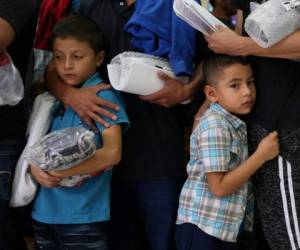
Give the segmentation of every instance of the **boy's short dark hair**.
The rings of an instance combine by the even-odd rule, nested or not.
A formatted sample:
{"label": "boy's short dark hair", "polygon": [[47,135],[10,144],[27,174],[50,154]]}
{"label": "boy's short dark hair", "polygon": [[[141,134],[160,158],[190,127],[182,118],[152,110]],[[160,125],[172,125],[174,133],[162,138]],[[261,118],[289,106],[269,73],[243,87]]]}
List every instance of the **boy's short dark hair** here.
{"label": "boy's short dark hair", "polygon": [[52,48],[54,43],[55,39],[60,38],[73,38],[79,41],[87,42],[96,54],[104,50],[104,39],[102,34],[96,23],[95,23],[89,19],[83,17],[78,15],[70,15],[60,20],[54,27],[52,32],[50,42]]}
{"label": "boy's short dark hair", "polygon": [[235,64],[247,65],[251,65],[249,61],[248,61],[246,57],[236,56],[232,56],[220,54],[216,54],[204,60],[202,68],[203,70],[203,84],[214,84],[216,83],[216,79],[224,69]]}

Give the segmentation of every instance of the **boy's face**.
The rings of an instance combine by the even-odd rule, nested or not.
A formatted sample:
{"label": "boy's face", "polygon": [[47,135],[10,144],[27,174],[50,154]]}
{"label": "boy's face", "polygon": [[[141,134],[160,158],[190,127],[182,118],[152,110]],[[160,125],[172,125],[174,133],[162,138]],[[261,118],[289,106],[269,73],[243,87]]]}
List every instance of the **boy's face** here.
{"label": "boy's face", "polygon": [[222,107],[231,113],[244,115],[249,113],[254,105],[256,97],[256,91],[254,83],[253,71],[250,65],[235,64],[224,69],[216,78],[216,82],[212,85],[205,85],[205,91],[206,95],[210,101],[219,103]]}
{"label": "boy's face", "polygon": [[88,43],[83,41],[79,41],[73,38],[56,38],[53,44],[53,54],[57,72],[61,79],[65,81],[69,85],[76,86],[90,78],[96,71],[103,61],[104,57],[104,52],[100,52],[97,56],[94,51]]}

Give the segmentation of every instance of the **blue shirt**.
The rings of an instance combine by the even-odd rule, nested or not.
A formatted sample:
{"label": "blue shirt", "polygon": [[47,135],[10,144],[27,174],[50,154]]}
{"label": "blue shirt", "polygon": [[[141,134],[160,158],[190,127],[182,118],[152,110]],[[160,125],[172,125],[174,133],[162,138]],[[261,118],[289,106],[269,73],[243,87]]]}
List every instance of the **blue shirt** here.
{"label": "blue shirt", "polygon": [[135,6],[135,11],[125,27],[125,29],[131,36],[131,43],[132,47],[144,53],[162,57],[168,57],[170,63],[175,75],[192,75],[193,71],[196,41],[196,31],[188,24],[176,15],[173,10],[173,0],[151,0],[147,1],[136,1]]}
{"label": "blue shirt", "polygon": [[[57,188],[47,188],[40,186],[34,205],[32,213],[32,217],[37,221],[50,224],[76,224],[97,222],[109,220],[110,210],[109,204],[110,202],[110,185],[112,170],[109,170],[98,176],[95,176],[85,181],[81,186],[72,188],[61,187]],[[104,118],[111,124],[122,124],[123,131],[129,126],[128,118],[125,112],[125,107],[123,102],[119,95],[116,91],[110,89],[99,92],[98,95],[99,96],[118,105],[121,109],[116,113],[119,118],[115,121],[108,120],[108,118]],[[63,115],[59,115],[60,112],[55,112],[55,116],[52,125],[51,132],[57,130],[70,127],[82,126],[83,123],[78,115],[69,107],[67,107]],[[84,83],[82,87],[94,86],[103,81],[99,77],[98,73],[97,73]],[[101,148],[102,142],[101,134],[106,128],[102,125],[97,123],[96,125],[100,133],[96,136],[97,146]],[[114,113],[114,111],[110,110],[109,111]]]}
{"label": "blue shirt", "polygon": [[[181,192],[179,208],[178,213],[177,224],[186,223],[191,223],[197,225],[200,229],[208,234],[225,241],[235,242],[238,234],[240,230],[240,226],[244,219],[246,214],[246,206],[253,206],[253,196],[250,188],[250,184],[246,183],[232,194],[221,198],[216,197],[209,189],[206,179],[206,173],[213,172],[227,172],[235,168],[247,159],[248,155],[246,126],[244,122],[239,119],[225,110],[219,104],[212,104],[202,117],[200,122],[191,135],[190,155],[190,160],[187,166],[188,177]],[[250,219],[250,226],[247,222],[247,229],[252,226],[252,216],[246,217]]]}

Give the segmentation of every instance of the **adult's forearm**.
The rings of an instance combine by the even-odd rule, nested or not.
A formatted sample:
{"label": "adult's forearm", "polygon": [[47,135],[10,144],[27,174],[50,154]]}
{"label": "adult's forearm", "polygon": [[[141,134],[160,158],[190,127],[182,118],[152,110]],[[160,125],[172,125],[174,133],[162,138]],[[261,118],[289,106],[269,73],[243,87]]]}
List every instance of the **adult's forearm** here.
{"label": "adult's forearm", "polygon": [[291,35],[280,42],[269,48],[263,48],[256,44],[252,39],[247,37],[243,37],[241,40],[243,44],[244,52],[245,55],[250,55],[268,57],[281,58],[292,59],[296,59],[300,57],[300,31],[296,31],[298,32],[295,32]]}
{"label": "adult's forearm", "polygon": [[196,68],[194,74],[190,83],[185,86],[186,96],[188,97],[187,99],[193,98],[192,97],[201,87],[201,81],[203,76],[202,75],[202,63],[200,63]]}
{"label": "adult's forearm", "polygon": [[64,83],[59,77],[56,71],[53,61],[51,61],[48,65],[46,69],[45,78],[49,91],[56,97],[66,103],[68,103],[68,96],[71,96],[70,93],[73,89],[72,87]]}
{"label": "adult's forearm", "polygon": [[4,51],[11,43],[14,39],[16,34],[13,28],[7,21],[0,17],[0,52]]}

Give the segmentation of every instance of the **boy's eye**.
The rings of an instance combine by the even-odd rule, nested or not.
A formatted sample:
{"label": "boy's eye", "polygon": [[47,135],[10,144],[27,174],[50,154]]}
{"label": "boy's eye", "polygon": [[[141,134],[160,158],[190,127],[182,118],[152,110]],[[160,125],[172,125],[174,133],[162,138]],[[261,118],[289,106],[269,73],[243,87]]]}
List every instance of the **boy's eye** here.
{"label": "boy's eye", "polygon": [[74,55],[73,57],[78,60],[83,58],[83,56],[79,55]]}
{"label": "boy's eye", "polygon": [[252,79],[248,81],[248,85],[255,85],[255,83],[254,79]]}
{"label": "boy's eye", "polygon": [[54,55],[55,59],[57,59],[58,60],[62,58],[62,56],[58,54],[56,54]]}
{"label": "boy's eye", "polygon": [[231,85],[230,83],[230,88],[232,88],[236,89],[240,86],[236,83],[232,83]]}

